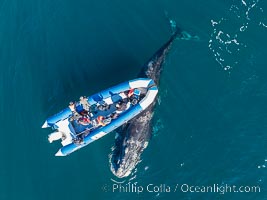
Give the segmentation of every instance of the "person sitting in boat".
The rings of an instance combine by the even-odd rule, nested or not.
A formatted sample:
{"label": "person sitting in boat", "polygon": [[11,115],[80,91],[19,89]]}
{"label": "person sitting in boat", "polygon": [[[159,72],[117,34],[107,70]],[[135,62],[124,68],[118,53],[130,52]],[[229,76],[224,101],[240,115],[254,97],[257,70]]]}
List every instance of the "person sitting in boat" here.
{"label": "person sitting in boat", "polygon": [[89,115],[88,111],[87,110],[83,110],[79,113],[83,116],[88,117]]}
{"label": "person sitting in boat", "polygon": [[100,101],[99,103],[98,101],[98,109],[102,111],[104,111],[108,110],[110,106],[104,101]]}
{"label": "person sitting in boat", "polygon": [[134,89],[130,89],[127,96],[128,96],[129,99],[134,93]]}
{"label": "person sitting in boat", "polygon": [[104,126],[105,126],[111,122],[111,118],[110,117],[106,118],[103,116],[98,116],[97,120],[99,125]]}
{"label": "person sitting in boat", "polygon": [[138,99],[136,98],[132,98],[130,101],[132,105],[136,105],[138,103]]}
{"label": "person sitting in boat", "polygon": [[111,119],[114,119],[118,118],[119,114],[115,112],[110,115]]}
{"label": "person sitting in boat", "polygon": [[90,104],[88,102],[88,98],[85,96],[81,96],[80,99],[80,103],[82,106],[84,110],[89,111],[90,109]]}
{"label": "person sitting in boat", "polygon": [[119,113],[127,109],[127,104],[124,102],[120,101],[116,104],[116,108],[118,112]]}
{"label": "person sitting in boat", "polygon": [[69,105],[69,107],[72,112],[76,112],[76,107],[74,103],[75,102],[70,102]]}
{"label": "person sitting in boat", "polygon": [[82,116],[84,117],[79,118],[78,121],[80,124],[85,125],[89,125],[91,122],[89,118]]}
{"label": "person sitting in boat", "polygon": [[73,114],[73,119],[76,120],[81,116],[77,111],[76,109],[76,105],[75,102],[70,102],[69,105],[69,107]]}
{"label": "person sitting in boat", "polygon": [[99,125],[103,126],[107,125],[104,123],[104,116],[98,116],[97,119]]}
{"label": "person sitting in boat", "polygon": [[136,105],[138,102],[141,92],[140,90],[136,89],[130,89],[127,96],[128,96],[128,100],[130,101],[132,105]]}

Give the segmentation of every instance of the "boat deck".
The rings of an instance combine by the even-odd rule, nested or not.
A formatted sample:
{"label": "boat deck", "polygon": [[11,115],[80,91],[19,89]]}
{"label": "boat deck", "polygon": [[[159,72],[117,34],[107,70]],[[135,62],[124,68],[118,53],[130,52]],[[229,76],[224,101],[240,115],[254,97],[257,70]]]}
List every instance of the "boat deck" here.
{"label": "boat deck", "polygon": [[80,135],[82,133],[87,131],[89,132],[93,130],[94,129],[98,128],[99,126],[97,122],[97,118],[100,116],[109,117],[109,116],[117,111],[116,104],[117,103],[112,103],[114,104],[109,105],[108,109],[102,110],[97,109],[97,110],[90,112],[93,115],[87,118],[92,122],[87,125],[79,123],[78,119],[74,119],[71,121],[70,121],[72,126],[73,126],[76,135]]}
{"label": "boat deck", "polygon": [[[123,93],[125,95],[114,94],[110,97],[106,99],[99,99],[98,103],[96,104],[90,105],[89,111],[86,111],[81,104],[76,104],[75,111],[72,116],[68,119],[74,131],[74,135],[84,137],[82,136],[87,135],[91,132],[103,126],[103,123],[99,122],[99,121],[98,117],[103,116],[105,121],[104,124],[108,124],[114,119],[118,117],[114,117],[111,115],[116,113],[118,116],[128,110],[132,105],[133,102]],[[141,93],[140,89],[139,91],[137,101],[136,103],[140,102],[141,100],[145,95],[141,94]],[[118,109],[116,106],[120,101],[120,105]],[[142,92],[147,92],[145,91],[147,90],[143,91]],[[99,108],[102,106],[102,109]]]}

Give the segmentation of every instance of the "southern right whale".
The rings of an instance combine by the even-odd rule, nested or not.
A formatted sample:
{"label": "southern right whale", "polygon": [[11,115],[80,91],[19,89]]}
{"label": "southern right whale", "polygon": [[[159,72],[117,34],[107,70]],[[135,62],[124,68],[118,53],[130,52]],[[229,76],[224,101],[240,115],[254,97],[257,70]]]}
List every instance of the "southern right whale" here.
{"label": "southern right whale", "polygon": [[[153,116],[153,110],[155,106],[156,101],[151,105],[144,111],[124,125],[117,130],[116,131],[115,143],[113,147],[110,156],[110,168],[113,174],[118,177],[121,178],[128,176],[140,161],[140,157],[143,151],[147,146],[151,136],[152,130],[152,125],[151,120]],[[183,39],[188,39],[192,38],[189,34],[176,27],[176,23],[174,21],[170,20],[173,29],[173,33],[169,40],[146,62],[138,76],[144,78],[149,78],[153,79],[157,86],[159,85],[160,77],[165,59],[173,43],[176,38]]]}

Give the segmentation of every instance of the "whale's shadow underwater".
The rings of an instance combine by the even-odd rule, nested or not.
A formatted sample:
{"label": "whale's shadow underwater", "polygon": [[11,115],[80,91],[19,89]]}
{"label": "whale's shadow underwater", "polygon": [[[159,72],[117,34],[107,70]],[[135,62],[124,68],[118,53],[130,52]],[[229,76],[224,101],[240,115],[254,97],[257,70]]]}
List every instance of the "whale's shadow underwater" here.
{"label": "whale's shadow underwater", "polygon": [[[152,134],[152,123],[153,111],[157,101],[154,101],[147,109],[131,120],[126,124],[116,130],[115,144],[112,148],[112,151],[110,155],[110,168],[113,174],[119,178],[126,177],[130,175],[132,171],[140,161],[141,154],[147,146]],[[138,76],[142,78],[149,78],[153,79],[157,86],[159,86],[160,77],[164,63],[166,57],[175,39],[189,39],[194,38],[187,33],[176,27],[176,23],[170,19],[170,21],[173,31],[172,35],[168,41],[143,65],[142,69]]]}

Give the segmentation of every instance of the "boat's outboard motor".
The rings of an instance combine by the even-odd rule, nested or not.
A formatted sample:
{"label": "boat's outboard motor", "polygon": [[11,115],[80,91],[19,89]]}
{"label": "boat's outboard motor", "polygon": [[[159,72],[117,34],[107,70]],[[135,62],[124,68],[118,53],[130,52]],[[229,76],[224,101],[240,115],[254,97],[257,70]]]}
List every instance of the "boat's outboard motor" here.
{"label": "boat's outboard motor", "polygon": [[49,135],[48,136],[48,140],[51,144],[54,140],[55,141],[63,138],[63,133],[61,132],[54,132]]}

